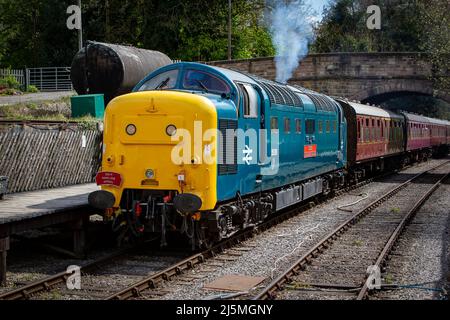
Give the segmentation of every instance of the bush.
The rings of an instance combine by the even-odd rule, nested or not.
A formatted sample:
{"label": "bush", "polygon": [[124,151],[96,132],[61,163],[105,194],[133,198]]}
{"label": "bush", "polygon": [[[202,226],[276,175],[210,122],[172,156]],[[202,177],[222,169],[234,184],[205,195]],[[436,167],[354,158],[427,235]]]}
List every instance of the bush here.
{"label": "bush", "polygon": [[[15,95],[17,91],[15,89],[9,88],[5,88],[7,89],[0,89],[0,94],[1,95],[5,96],[8,95]],[[2,85],[0,83],[0,88],[1,88]]]}
{"label": "bush", "polygon": [[33,85],[29,85],[31,86],[28,86],[26,92],[31,93],[38,93],[39,91],[37,87]]}
{"label": "bush", "polygon": [[20,88],[20,84],[14,76],[10,75],[0,78],[0,87],[5,87],[11,89],[18,89]]}

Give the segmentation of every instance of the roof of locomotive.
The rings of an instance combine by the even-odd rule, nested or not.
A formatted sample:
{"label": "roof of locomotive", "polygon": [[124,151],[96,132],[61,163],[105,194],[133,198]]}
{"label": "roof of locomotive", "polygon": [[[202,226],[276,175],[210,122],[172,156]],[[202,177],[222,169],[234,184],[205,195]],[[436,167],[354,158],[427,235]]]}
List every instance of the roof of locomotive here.
{"label": "roof of locomotive", "polygon": [[340,99],[338,100],[342,101],[352,107],[355,111],[357,115],[373,116],[378,117],[389,118],[398,119],[402,119],[404,118],[400,115],[389,110],[383,109],[379,107],[367,105],[355,102],[350,101],[346,99]]}

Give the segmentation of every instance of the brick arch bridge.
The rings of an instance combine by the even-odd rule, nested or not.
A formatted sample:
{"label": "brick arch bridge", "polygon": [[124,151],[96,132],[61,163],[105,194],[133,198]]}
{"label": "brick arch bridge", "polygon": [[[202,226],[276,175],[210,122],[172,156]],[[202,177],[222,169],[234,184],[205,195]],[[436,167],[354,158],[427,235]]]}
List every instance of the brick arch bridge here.
{"label": "brick arch bridge", "polygon": [[[319,92],[334,96],[344,97],[354,100],[379,103],[389,98],[408,94],[431,95],[450,103],[450,93],[438,92],[436,91],[430,78],[432,67],[424,54],[416,53],[331,53],[329,54],[311,54],[302,61],[289,82],[303,86]],[[273,80],[276,75],[276,69],[273,57],[226,61],[216,61],[208,63],[213,65],[236,69],[255,74]]]}

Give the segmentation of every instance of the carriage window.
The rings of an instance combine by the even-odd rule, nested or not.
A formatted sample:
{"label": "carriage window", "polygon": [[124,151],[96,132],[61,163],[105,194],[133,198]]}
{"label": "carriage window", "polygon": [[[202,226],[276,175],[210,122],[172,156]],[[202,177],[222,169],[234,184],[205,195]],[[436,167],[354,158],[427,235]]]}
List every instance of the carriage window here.
{"label": "carriage window", "polygon": [[290,120],[289,118],[285,118],[284,123],[284,130],[286,133],[290,133]]}
{"label": "carriage window", "polygon": [[357,126],[357,139],[360,143],[361,139],[361,123],[358,119]]}
{"label": "carriage window", "polygon": [[274,117],[272,117],[271,120],[271,128],[272,130],[276,130],[280,129],[278,127],[278,118]]}
{"label": "carriage window", "polygon": [[329,120],[327,120],[326,123],[326,133],[330,133],[331,131],[331,125]]}
{"label": "carriage window", "polygon": [[369,119],[366,119],[366,127],[369,127]]}
{"label": "carriage window", "polygon": [[185,74],[183,82],[183,87],[187,89],[191,89],[204,91],[222,94],[229,94],[231,91],[230,87],[222,80],[217,77],[205,72],[194,70],[188,70]]}
{"label": "carriage window", "polygon": [[315,134],[315,120],[306,120],[306,131],[305,129],[307,135]]}
{"label": "carriage window", "polygon": [[318,127],[319,133],[323,133],[323,122],[321,119],[318,123]]}
{"label": "carriage window", "polygon": [[172,70],[165,72],[162,73],[146,81],[138,90],[139,91],[163,90],[173,89],[176,87],[179,71],[177,68],[176,70]]}
{"label": "carriage window", "polygon": [[301,119],[296,119],[296,133],[300,133],[302,132],[301,125],[302,127]]}
{"label": "carriage window", "polygon": [[337,121],[333,121],[333,133],[337,133]]}

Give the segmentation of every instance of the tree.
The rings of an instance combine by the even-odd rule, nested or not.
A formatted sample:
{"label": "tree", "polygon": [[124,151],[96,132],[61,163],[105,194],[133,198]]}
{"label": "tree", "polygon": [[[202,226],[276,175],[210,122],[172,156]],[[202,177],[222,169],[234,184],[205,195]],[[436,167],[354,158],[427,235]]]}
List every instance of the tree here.
{"label": "tree", "polygon": [[427,0],[422,2],[422,19],[420,20],[423,24],[424,32],[422,40],[422,49],[428,53],[430,61],[432,62],[433,68],[432,79],[435,83],[435,87],[449,95],[450,95],[450,80],[449,76],[450,72],[450,4],[449,0]]}
{"label": "tree", "polygon": [[[419,18],[422,12],[421,1],[417,0],[380,0],[374,1],[370,0],[335,0],[325,12],[324,20],[316,30],[317,39],[312,48],[314,52],[368,52],[419,51],[422,49],[420,45],[424,30]],[[370,5],[379,5],[382,11],[382,23],[381,30],[369,30],[365,24],[368,18],[367,9]]]}
{"label": "tree", "polygon": [[[83,25],[84,39],[135,46],[164,52],[172,58],[190,61],[205,60],[219,60],[227,58],[227,46],[228,2],[221,0],[198,1],[190,0],[83,0]],[[74,2],[69,0],[0,0],[0,66],[18,67],[69,65],[78,48],[76,31],[66,29],[66,8]],[[247,58],[272,55],[274,53],[269,34],[261,21],[264,8],[264,0],[233,0],[233,58]]]}

